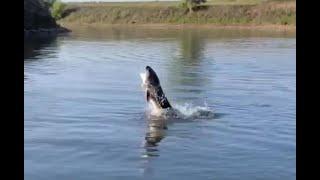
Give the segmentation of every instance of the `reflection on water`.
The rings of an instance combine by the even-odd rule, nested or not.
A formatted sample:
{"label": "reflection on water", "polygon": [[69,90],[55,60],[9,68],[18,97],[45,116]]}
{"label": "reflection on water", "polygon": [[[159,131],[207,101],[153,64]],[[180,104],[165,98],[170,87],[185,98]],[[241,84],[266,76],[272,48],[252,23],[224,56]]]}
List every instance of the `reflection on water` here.
{"label": "reflection on water", "polygon": [[39,55],[49,55],[45,53],[52,53],[54,52],[46,51],[40,51],[44,48],[51,47],[57,47],[57,45],[56,36],[52,36],[44,38],[39,38],[29,39],[24,41],[24,60],[38,59],[34,57],[36,57]]}
{"label": "reflection on water", "polygon": [[[55,36],[50,36],[46,37],[36,37],[25,39],[24,44],[24,59],[25,63],[28,63],[28,61],[40,60],[42,56],[43,57],[49,57],[53,55],[54,57],[54,52],[50,51],[51,50],[46,51],[45,49],[49,47],[52,48],[57,48],[58,46],[56,38],[58,38]],[[28,75],[24,74],[24,79],[25,81],[28,80]]]}
{"label": "reflection on water", "polygon": [[202,93],[206,90],[205,86],[210,83],[210,79],[208,79],[206,65],[211,65],[214,63],[211,61],[204,61],[204,53],[206,42],[205,32],[197,30],[192,31],[188,30],[183,30],[178,37],[179,45],[177,53],[172,55],[169,60],[167,66],[168,69],[167,72],[169,78],[166,79],[166,83],[171,87],[174,87],[171,93],[169,94],[173,94],[177,101],[203,101],[205,97],[202,96]]}
{"label": "reflection on water", "polygon": [[197,31],[188,31],[184,30],[186,31],[182,31],[179,38],[181,42],[181,59],[180,59],[184,66],[194,66],[199,65],[200,62],[203,54],[204,46],[203,37],[200,36],[201,32]]}
{"label": "reflection on water", "polygon": [[150,116],[147,123],[148,125],[146,136],[145,138],[146,142],[146,147],[152,147],[157,146],[157,143],[161,141],[164,137],[165,135],[165,131],[163,130],[167,129],[166,121],[164,118],[158,117],[152,117]]}
{"label": "reflection on water", "polygon": [[[189,29],[152,29],[112,27],[108,28],[77,28],[68,36],[25,42],[25,124],[24,128],[25,134],[25,179],[79,179],[209,179],[214,177],[218,179],[295,179],[295,173],[295,41],[295,35],[291,33],[229,30]],[[146,65],[153,67],[159,76],[163,89],[171,104],[189,118],[165,120],[155,117],[145,116],[146,106],[144,94],[141,88],[139,73],[143,72]]]}

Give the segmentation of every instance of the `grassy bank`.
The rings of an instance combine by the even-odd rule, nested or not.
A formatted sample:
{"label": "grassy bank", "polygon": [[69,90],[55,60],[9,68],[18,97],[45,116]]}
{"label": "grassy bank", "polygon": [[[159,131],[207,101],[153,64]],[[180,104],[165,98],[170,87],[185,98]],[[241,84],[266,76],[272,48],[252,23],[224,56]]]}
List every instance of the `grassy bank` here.
{"label": "grassy bank", "polygon": [[180,6],[180,2],[158,2],[110,3],[71,3],[67,4],[67,10],[64,18],[59,21],[59,23],[66,24],[192,24],[215,25],[227,25],[256,26],[280,25],[295,26],[296,22],[296,6],[295,1],[288,1],[280,0],[276,1],[248,0],[214,0],[208,2],[204,5],[197,8],[194,13],[188,13],[185,9]]}

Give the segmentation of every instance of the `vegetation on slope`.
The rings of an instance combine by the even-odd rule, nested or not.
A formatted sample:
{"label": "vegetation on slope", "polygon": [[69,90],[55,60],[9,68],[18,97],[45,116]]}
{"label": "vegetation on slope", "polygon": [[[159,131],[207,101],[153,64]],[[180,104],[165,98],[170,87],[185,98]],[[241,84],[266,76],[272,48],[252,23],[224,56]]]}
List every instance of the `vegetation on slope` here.
{"label": "vegetation on slope", "polygon": [[61,23],[92,24],[157,24],[161,23],[166,24],[184,24],[188,23],[193,24],[205,24],[228,25],[263,25],[267,24],[286,25],[295,25],[296,15],[296,8],[295,1],[281,0],[276,1],[248,0],[216,0],[214,1],[209,1],[204,5],[196,6],[193,13],[188,13],[188,9],[182,8],[179,2],[164,2],[116,3],[71,3],[67,5],[66,11],[69,11],[68,15],[60,20]]}

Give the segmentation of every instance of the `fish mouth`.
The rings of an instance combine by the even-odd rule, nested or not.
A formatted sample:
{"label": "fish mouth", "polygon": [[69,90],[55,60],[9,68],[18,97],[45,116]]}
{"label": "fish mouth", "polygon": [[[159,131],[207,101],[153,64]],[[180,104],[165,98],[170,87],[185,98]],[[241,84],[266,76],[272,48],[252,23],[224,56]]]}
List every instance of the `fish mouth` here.
{"label": "fish mouth", "polygon": [[149,66],[146,66],[145,69],[148,71],[153,69]]}
{"label": "fish mouth", "polygon": [[150,76],[151,74],[155,74],[155,73],[151,67],[150,66],[146,66],[145,68],[145,72],[141,73],[140,72],[140,77],[142,81],[142,84],[146,85],[148,83],[147,80],[152,78]]}
{"label": "fish mouth", "polygon": [[146,71],[145,78],[145,82],[149,85],[156,87],[160,85],[160,82],[158,77],[156,73],[150,66],[147,66],[145,67]]}

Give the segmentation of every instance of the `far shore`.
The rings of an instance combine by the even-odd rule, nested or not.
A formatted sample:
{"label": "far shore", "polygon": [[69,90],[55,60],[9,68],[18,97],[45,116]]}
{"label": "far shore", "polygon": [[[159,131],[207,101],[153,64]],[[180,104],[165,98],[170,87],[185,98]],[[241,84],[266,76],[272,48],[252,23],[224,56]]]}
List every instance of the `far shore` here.
{"label": "far shore", "polygon": [[240,3],[230,5],[228,0],[219,0],[220,4],[211,4],[217,1],[210,1],[197,10],[192,13],[188,13],[185,8],[180,7],[178,2],[171,3],[165,2],[128,3],[78,3],[68,4],[65,15],[59,22],[63,26],[79,25],[100,26],[118,26],[137,27],[160,28],[223,28],[250,29],[284,31],[296,31],[296,5],[294,0],[284,0],[280,1],[272,0],[254,0],[255,4],[248,0],[243,0],[231,1]]}

